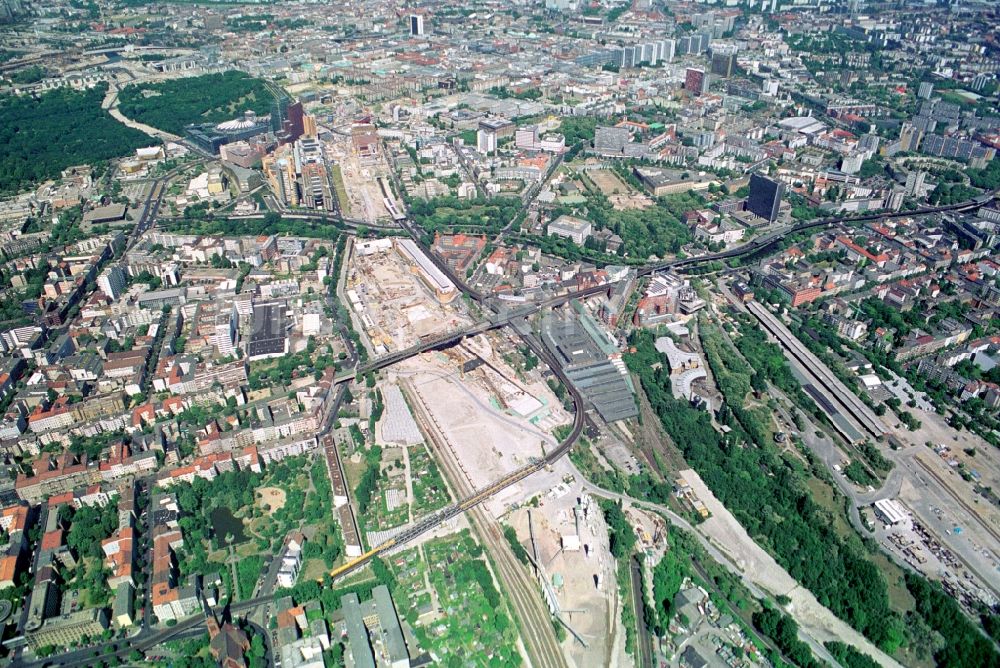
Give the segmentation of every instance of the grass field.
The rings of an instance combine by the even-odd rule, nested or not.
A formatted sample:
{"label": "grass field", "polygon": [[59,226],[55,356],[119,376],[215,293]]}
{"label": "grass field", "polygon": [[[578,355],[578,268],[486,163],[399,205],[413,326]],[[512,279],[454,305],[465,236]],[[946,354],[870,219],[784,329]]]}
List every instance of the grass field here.
{"label": "grass field", "polygon": [[340,165],[336,163],[331,170],[331,175],[337,199],[342,213],[349,213],[350,205]]}

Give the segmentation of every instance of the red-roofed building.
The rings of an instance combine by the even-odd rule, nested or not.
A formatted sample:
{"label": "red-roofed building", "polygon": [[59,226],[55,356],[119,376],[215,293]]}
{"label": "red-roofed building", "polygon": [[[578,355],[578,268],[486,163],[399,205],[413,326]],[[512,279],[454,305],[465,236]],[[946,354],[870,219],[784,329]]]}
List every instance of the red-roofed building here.
{"label": "red-roofed building", "polygon": [[883,251],[877,255],[859,246],[845,236],[837,236],[837,242],[846,249],[848,257],[851,261],[858,262],[862,260],[867,260],[879,267],[883,267],[890,258]]}
{"label": "red-roofed building", "polygon": [[191,465],[176,468],[157,481],[158,486],[166,488],[179,482],[192,482],[197,477],[210,481],[216,477],[220,472],[234,470],[234,461],[231,453],[218,453],[197,458]]}
{"label": "red-roofed building", "polygon": [[63,545],[64,533],[62,529],[58,529],[44,533],[40,542],[40,549],[42,550],[55,551]]}
{"label": "red-roofed building", "polygon": [[103,541],[101,545],[106,558],[104,562],[111,572],[108,577],[108,585],[114,591],[120,584],[125,583],[135,586],[133,578],[133,559],[134,529],[127,526],[120,529],[116,535]]}
{"label": "red-roofed building", "polygon": [[152,403],[147,403],[134,408],[132,414],[132,426],[134,430],[140,430],[145,425],[154,423],[156,418],[156,412]]}

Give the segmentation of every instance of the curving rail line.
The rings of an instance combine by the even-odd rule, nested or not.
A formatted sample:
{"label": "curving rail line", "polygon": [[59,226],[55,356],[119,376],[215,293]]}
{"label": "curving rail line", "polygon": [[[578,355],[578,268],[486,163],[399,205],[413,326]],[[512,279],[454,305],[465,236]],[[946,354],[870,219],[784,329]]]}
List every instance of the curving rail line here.
{"label": "curving rail line", "polygon": [[328,581],[332,582],[361,568],[374,558],[406,543],[446,521],[470,509],[494,495],[552,464],[567,454],[583,430],[585,419],[583,398],[550,353],[535,340],[519,331],[526,344],[538,358],[546,363],[566,388],[574,405],[574,421],[571,431],[556,448],[542,457],[506,475],[469,495],[456,503],[424,518],[400,534],[379,544],[360,556],[334,569],[329,573]]}
{"label": "curving rail line", "polygon": [[[585,419],[583,398],[551,354],[532,338],[515,328],[533,353],[549,367],[566,388],[574,404],[574,421],[572,430],[558,447],[544,457],[508,474],[450,506],[424,518],[400,534],[379,544],[360,556],[332,570],[328,576],[328,582],[332,582],[361,568],[374,558],[406,543],[446,521],[462,513],[556,461],[568,453],[582,431]],[[831,225],[961,210],[981,206],[996,199],[998,190],[961,203],[939,207],[932,207],[906,212],[897,212],[822,219],[800,224],[786,230],[775,232],[732,250],[708,255],[669,261],[647,265],[638,271],[641,276],[668,269],[694,265],[754,253],[793,233]],[[551,298],[532,307],[517,309],[513,315],[500,319],[488,326],[478,325],[475,329],[490,329],[532,315],[541,309],[609,289],[607,284]],[[470,332],[461,330],[430,343],[436,348],[449,340],[459,340]],[[455,282],[479,302],[484,297],[472,291],[461,279]],[[426,344],[405,351],[411,356],[423,351]],[[418,235],[405,222],[404,227],[415,239]],[[373,363],[378,369],[389,364],[384,364]],[[392,362],[400,361],[397,353]]]}

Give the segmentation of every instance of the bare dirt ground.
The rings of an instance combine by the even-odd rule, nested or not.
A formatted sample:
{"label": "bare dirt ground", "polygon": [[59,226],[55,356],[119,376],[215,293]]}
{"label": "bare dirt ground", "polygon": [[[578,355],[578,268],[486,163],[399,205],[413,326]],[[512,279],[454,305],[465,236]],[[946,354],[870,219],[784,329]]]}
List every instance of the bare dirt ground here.
{"label": "bare dirt ground", "polygon": [[792,600],[790,607],[796,610],[795,619],[809,631],[810,635],[821,641],[838,640],[849,643],[876,660],[883,666],[901,668],[898,663],[819,603],[811,592],[801,586],[765,551],[752,540],[745,530],[714,496],[694,470],[681,472],[698,497],[708,508],[712,516],[698,526],[698,530],[712,541],[718,548],[732,557],[754,583],[775,595],[786,595]]}
{"label": "bare dirt ground", "polygon": [[607,196],[618,194],[627,194],[631,192],[631,188],[620,179],[615,173],[610,170],[604,169],[588,170],[587,175],[606,197]]}
{"label": "bare dirt ground", "polygon": [[420,338],[455,330],[470,323],[462,313],[461,303],[457,301],[447,305],[441,304],[429,293],[419,277],[410,271],[407,262],[394,249],[365,256],[354,255],[348,269],[347,289],[356,291],[363,305],[359,317],[366,315],[371,319],[371,324],[364,324],[363,328],[375,346],[382,344],[391,349],[402,349],[415,344]]}
{"label": "bare dirt ground", "polygon": [[[544,505],[537,509],[520,508],[509,515],[508,520],[517,532],[520,541],[542,566],[538,581],[543,582],[558,603],[561,616],[589,646],[585,648],[571,637],[562,644],[569,657],[577,666],[609,665],[616,633],[621,632],[619,617],[614,615],[616,601],[615,562],[610,556],[606,526],[595,502],[587,496],[581,506],[579,534],[573,510],[580,495],[577,486],[560,484],[544,495]],[[581,546],[579,550],[563,550],[563,536],[579,535]],[[529,537],[533,533],[535,540],[533,547]],[[532,527],[529,533],[529,511]]]}
{"label": "bare dirt ground", "polygon": [[627,195],[611,195],[608,199],[615,210],[646,209],[653,205],[653,201],[647,196],[640,193],[635,193]]}
{"label": "bare dirt ground", "polygon": [[[557,440],[546,430],[524,418],[499,408],[489,386],[481,382],[476,374],[468,374],[463,378],[457,369],[461,361],[449,355],[434,353],[413,358],[393,368],[389,378],[397,378],[404,393],[421,402],[446,440],[449,451],[475,488],[480,488],[542,456],[556,446]],[[544,397],[548,389],[531,384],[526,387],[535,396],[539,396],[553,409],[552,414],[540,422],[562,423],[569,419],[554,397]],[[509,490],[511,500],[525,498],[515,486]],[[506,492],[497,496],[502,499],[509,498]]]}
{"label": "bare dirt ground", "polygon": [[[587,649],[571,637],[561,644],[567,659],[575,666],[629,665],[623,650],[614,568],[607,544],[607,530],[594,502],[587,501],[578,526],[573,510],[583,492],[564,458],[548,469],[539,471],[486,501],[481,508],[490,518],[507,518],[530,553],[537,551],[542,573],[534,586],[547,591],[565,613],[564,618],[588,645]],[[539,457],[558,442],[551,434],[525,419],[500,408],[491,390],[496,388],[481,374],[458,375],[455,355],[425,355],[400,365],[389,376],[395,376],[419,420],[431,420],[433,431],[439,435],[437,449],[454,464],[452,468],[472,486],[478,489]],[[580,550],[563,551],[562,536],[579,535]],[[535,397],[548,389],[529,380],[521,384]],[[537,544],[532,549],[528,529],[529,506]],[[498,363],[496,371],[509,378],[514,375],[510,369]]]}
{"label": "bare dirt ground", "polygon": [[257,504],[270,515],[277,510],[283,508],[286,502],[286,495],[285,491],[277,487],[263,487],[258,490],[258,495]]}
{"label": "bare dirt ground", "polygon": [[904,441],[923,446],[928,442],[938,445],[946,445],[951,449],[947,459],[952,459],[979,473],[982,485],[1000,489],[1000,450],[995,448],[978,436],[968,431],[957,431],[948,425],[942,417],[936,413],[915,409],[908,409],[921,423],[921,428],[914,432],[908,432],[904,429],[896,430],[896,435]]}

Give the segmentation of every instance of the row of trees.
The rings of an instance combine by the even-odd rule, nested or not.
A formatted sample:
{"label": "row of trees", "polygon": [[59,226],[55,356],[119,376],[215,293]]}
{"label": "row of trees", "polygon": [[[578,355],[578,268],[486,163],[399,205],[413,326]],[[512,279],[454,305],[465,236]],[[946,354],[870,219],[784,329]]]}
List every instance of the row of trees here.
{"label": "row of trees", "polygon": [[608,527],[610,552],[615,559],[620,561],[630,556],[635,549],[636,539],[632,526],[622,509],[621,503],[604,500],[599,501],[601,509]]}
{"label": "row of trees", "polygon": [[740,335],[735,341],[736,346],[756,375],[768,381],[795,400],[796,404],[807,409],[812,413],[817,414],[819,410],[815,403],[803,390],[801,385],[792,373],[781,349],[777,344],[767,339],[767,334],[748,317],[739,319],[739,329]]}
{"label": "row of trees", "polygon": [[344,547],[339,528],[334,523],[332,512],[333,506],[331,484],[328,475],[325,459],[319,456],[314,458],[310,471],[313,489],[307,498],[303,514],[306,523],[317,525],[317,530],[303,548],[303,557],[308,558],[321,558],[330,569],[343,552]]}
{"label": "row of trees", "polygon": [[752,620],[755,627],[763,634],[772,639],[784,655],[800,668],[822,668],[823,664],[815,659],[809,646],[798,638],[798,626],[792,618],[769,606],[765,606],[762,610],[753,613]]}
{"label": "row of trees", "polygon": [[266,386],[282,386],[287,385],[296,377],[310,375],[319,376],[327,368],[339,369],[339,363],[328,349],[324,347],[324,352],[317,354],[309,349],[286,355],[280,358],[273,364],[264,369],[252,368],[248,378],[248,383],[251,389],[256,390]]}
{"label": "row of trees", "polygon": [[166,219],[161,219],[157,225],[166,231],[215,236],[247,236],[262,235],[297,236],[335,241],[340,237],[340,231],[337,223],[320,219],[285,219],[277,212],[267,212],[262,219],[238,220],[215,216],[209,212],[202,217]]}
{"label": "row of trees", "polygon": [[839,641],[826,641],[824,646],[843,668],[877,668],[880,664],[866,654],[859,651],[852,646]]}
{"label": "row of trees", "polygon": [[365,468],[356,490],[356,497],[359,513],[363,516],[367,511],[371,503],[373,494],[376,489],[381,472],[381,461],[382,447],[373,444],[364,454]]}

